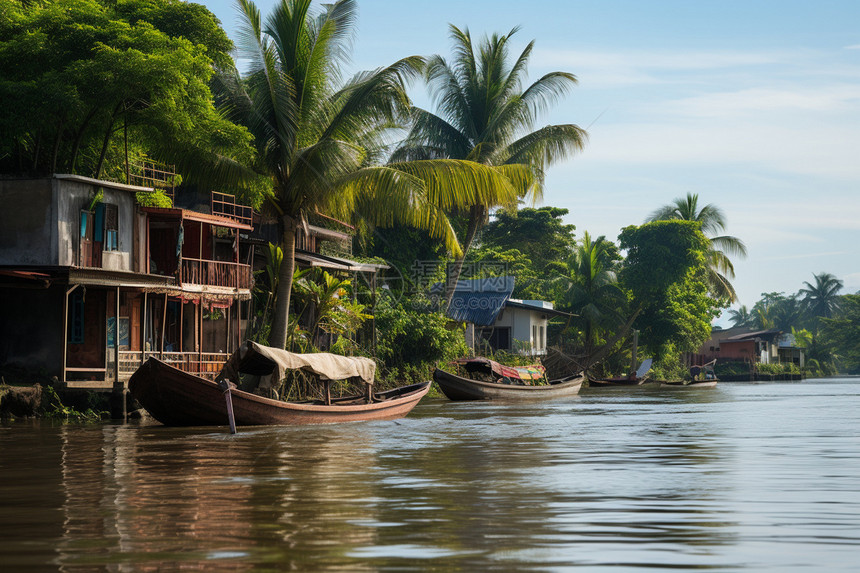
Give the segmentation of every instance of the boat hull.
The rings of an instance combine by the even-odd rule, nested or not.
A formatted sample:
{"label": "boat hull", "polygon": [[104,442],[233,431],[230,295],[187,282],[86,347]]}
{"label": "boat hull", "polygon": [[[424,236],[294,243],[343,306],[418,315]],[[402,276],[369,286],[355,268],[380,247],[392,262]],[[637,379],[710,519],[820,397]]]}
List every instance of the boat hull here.
{"label": "boat hull", "polygon": [[552,382],[548,385],[517,385],[482,382],[455,375],[437,368],[434,372],[434,379],[446,397],[453,401],[472,400],[525,400],[559,398],[577,395],[584,380],[583,376],[577,375]]}
{"label": "boat hull", "polygon": [[[151,357],[129,380],[129,392],[153,418],[166,425],[177,426],[189,426],[228,425],[225,394],[216,383],[179,370]],[[390,420],[406,416],[429,390],[429,382],[375,394],[380,402],[332,405],[293,403],[270,399],[236,389],[230,391],[236,426],[275,425],[304,425],[376,420]]]}

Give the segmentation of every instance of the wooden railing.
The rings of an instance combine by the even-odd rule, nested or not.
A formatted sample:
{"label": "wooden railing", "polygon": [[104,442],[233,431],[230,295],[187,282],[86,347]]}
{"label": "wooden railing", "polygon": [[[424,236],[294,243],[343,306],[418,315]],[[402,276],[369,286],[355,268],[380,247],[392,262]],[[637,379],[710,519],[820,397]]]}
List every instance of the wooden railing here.
{"label": "wooden railing", "polygon": [[195,374],[208,379],[214,379],[229,357],[227,353],[207,352],[166,352],[162,353],[155,351],[119,351],[119,370],[120,380],[126,381],[148,357],[155,357],[183,371]]}
{"label": "wooden railing", "polygon": [[210,208],[212,214],[226,217],[249,226],[253,224],[253,210],[251,207],[237,204],[234,195],[212,191],[211,193]]}
{"label": "wooden railing", "polygon": [[251,281],[252,275],[250,266],[237,263],[183,258],[182,263],[181,283],[247,289],[251,288]]}
{"label": "wooden railing", "polygon": [[173,202],[175,192],[176,172],[175,166],[160,163],[149,159],[142,158],[138,160],[130,163],[126,182],[136,185],[151,187],[162,190]]}

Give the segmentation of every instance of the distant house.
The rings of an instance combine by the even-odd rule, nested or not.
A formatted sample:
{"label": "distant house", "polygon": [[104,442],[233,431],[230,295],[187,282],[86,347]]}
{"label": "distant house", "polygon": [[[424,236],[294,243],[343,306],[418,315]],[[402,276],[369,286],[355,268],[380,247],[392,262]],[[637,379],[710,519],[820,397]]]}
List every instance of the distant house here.
{"label": "distant house", "polygon": [[[545,355],[547,350],[547,331],[549,319],[554,316],[568,316],[568,314],[555,310],[551,302],[532,300],[511,299],[515,281],[513,276],[459,280],[446,315],[453,320],[467,323],[467,344],[474,349],[477,343],[482,341],[495,351],[501,350],[527,355]],[[441,284],[435,290],[441,291]]]}
{"label": "distant house", "polygon": [[691,359],[692,362],[700,364],[709,362],[716,359],[721,362],[728,362],[732,361],[769,364],[774,363],[791,363],[803,367],[805,358],[803,349],[795,346],[793,336],[776,329],[757,330],[746,328],[732,328],[723,330],[714,330],[709,340],[705,342]]}

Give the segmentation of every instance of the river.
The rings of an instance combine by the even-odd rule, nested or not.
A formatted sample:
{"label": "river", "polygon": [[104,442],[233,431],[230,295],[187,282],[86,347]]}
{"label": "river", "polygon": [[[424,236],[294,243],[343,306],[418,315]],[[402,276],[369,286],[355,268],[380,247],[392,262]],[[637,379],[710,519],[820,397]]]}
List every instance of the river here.
{"label": "river", "polygon": [[80,425],[21,420],[0,425],[0,570],[84,572],[141,571],[528,571],[705,569],[715,571],[857,571],[860,560],[860,379],[845,378],[787,383],[722,383],[715,389],[660,391],[635,389],[582,392],[577,398],[543,404],[452,403],[442,399],[424,399],[408,418],[397,421],[317,427],[240,428],[234,437],[223,428],[167,428],[154,423]]}

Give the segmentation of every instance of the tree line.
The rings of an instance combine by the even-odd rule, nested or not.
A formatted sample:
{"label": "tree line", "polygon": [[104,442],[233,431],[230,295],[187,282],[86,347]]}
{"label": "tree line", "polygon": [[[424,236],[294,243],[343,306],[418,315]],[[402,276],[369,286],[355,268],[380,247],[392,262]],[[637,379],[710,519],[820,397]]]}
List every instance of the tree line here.
{"label": "tree line", "polygon": [[750,308],[744,305],[727,313],[733,326],[760,329],[774,329],[793,334],[795,343],[805,349],[810,370],[817,374],[832,374],[836,372],[860,373],[860,294],[841,294],[845,284],[830,273],[823,272],[813,275],[813,281],[804,281],[803,285],[797,292],[790,294],[779,292],[762,293],[762,297]]}

